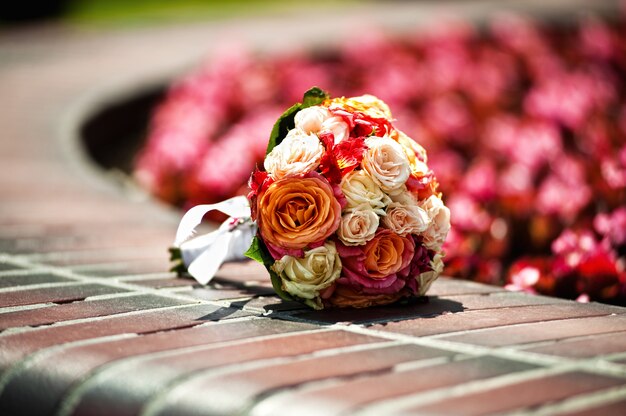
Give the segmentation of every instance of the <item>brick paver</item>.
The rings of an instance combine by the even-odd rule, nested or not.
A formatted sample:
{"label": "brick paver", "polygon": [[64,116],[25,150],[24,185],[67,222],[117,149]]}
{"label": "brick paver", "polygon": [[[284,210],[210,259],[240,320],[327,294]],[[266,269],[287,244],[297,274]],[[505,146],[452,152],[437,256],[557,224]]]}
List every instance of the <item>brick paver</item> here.
{"label": "brick paver", "polygon": [[89,297],[114,293],[126,292],[126,289],[97,284],[75,284],[73,285],[20,290],[4,292],[0,298],[0,308],[45,303],[65,303],[83,300]]}
{"label": "brick paver", "polygon": [[[167,272],[167,246],[171,243],[180,213],[125,191],[82,162],[75,133],[80,118],[97,109],[101,102],[151,85],[203,56],[211,46],[236,32],[248,45],[267,51],[296,48],[307,42],[328,40],[351,31],[339,15],[327,14],[326,31],[303,31],[298,19],[282,18],[122,30],[72,30],[52,25],[9,31],[0,36],[0,167],[0,335],[0,414],[177,415],[241,413],[257,415],[358,414],[482,414],[515,412],[519,414],[626,414],[626,309],[505,292],[502,288],[443,278],[433,285],[428,302],[363,310],[316,312],[274,296],[265,270],[250,263],[227,264],[212,283],[205,287]],[[419,7],[405,2],[390,6],[368,6],[354,13],[359,23],[367,16],[405,28],[429,16],[415,13]],[[476,14],[483,6],[466,7]]]}
{"label": "brick paver", "polygon": [[296,391],[287,391],[280,395],[271,396],[255,405],[251,414],[258,415],[284,415],[298,413],[303,404],[310,409],[320,410],[318,414],[338,414],[351,412],[358,408],[380,400],[393,398],[415,393],[454,386],[458,384],[534,369],[533,365],[489,357],[479,357],[445,362],[431,360],[411,368],[380,375],[364,376],[353,380],[339,381],[328,386],[313,385]]}
{"label": "brick paver", "polygon": [[137,295],[94,300],[32,309],[19,310],[4,313],[0,322],[0,330],[17,327],[31,326],[32,327],[51,324],[58,322],[74,320],[101,316],[105,316],[160,307],[174,306],[193,303],[194,302],[164,297],[151,294],[140,294]]}
{"label": "brick paver", "polygon": [[[267,374],[277,376],[305,377],[313,368],[298,368],[293,371],[285,371],[284,365],[274,362],[279,361],[301,362],[290,357],[306,356],[328,350],[332,351],[351,346],[381,342],[386,340],[358,334],[354,334],[343,331],[324,331],[269,338],[256,340],[252,338],[247,342],[236,345],[210,346],[189,351],[173,351],[157,356],[140,358],[130,362],[122,362],[116,367],[112,366],[80,386],[80,402],[76,404],[75,414],[93,415],[122,414],[135,414],[154,396],[172,384],[181,383],[185,385],[191,376],[193,386],[199,383],[217,384],[216,391],[211,394],[211,388],[199,387],[191,392],[198,393],[212,403],[220,401],[232,402],[232,411],[237,410],[237,406],[245,406],[247,402],[242,400],[247,393],[231,384],[239,382],[246,385]],[[125,386],[114,382],[121,377],[138,388],[133,388],[131,394],[125,393]],[[214,377],[221,372],[236,371],[235,375],[231,377],[225,376],[216,380],[207,378]],[[360,366],[371,354],[363,353],[366,357],[350,355]],[[257,366],[255,370],[239,372],[237,370],[246,364]],[[384,354],[390,360],[401,360],[401,354]],[[211,413],[211,407],[200,406],[200,413]],[[342,363],[344,355],[334,355]],[[325,365],[317,365],[319,371],[324,371]],[[418,353],[412,353],[411,357],[418,357]],[[421,354],[431,354],[430,350]],[[194,375],[198,375],[199,379],[195,380]]]}
{"label": "brick paver", "polygon": [[623,384],[623,379],[580,372],[570,372],[500,387],[484,392],[472,394],[446,399],[424,406],[418,406],[408,410],[415,413],[422,412],[426,414],[454,414],[481,415],[502,412],[515,409],[524,406],[530,406],[563,399],[579,394],[591,392]]}
{"label": "brick paver", "polygon": [[592,335],[585,333],[585,336],[560,341],[559,343],[551,342],[545,344],[533,345],[524,349],[528,351],[544,354],[561,356],[569,358],[591,358],[595,356],[609,355],[624,352],[624,347],[626,344],[626,331],[615,332],[618,328],[611,328],[611,332],[603,334],[596,334]]}

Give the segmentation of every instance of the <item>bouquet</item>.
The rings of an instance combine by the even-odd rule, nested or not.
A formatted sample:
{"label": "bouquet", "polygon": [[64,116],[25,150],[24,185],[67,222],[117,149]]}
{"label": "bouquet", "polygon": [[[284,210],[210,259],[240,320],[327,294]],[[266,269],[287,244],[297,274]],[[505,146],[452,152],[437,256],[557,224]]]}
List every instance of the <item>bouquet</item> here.
{"label": "bouquet", "polygon": [[[252,241],[245,255],[260,262],[268,269],[275,292],[283,299],[300,301],[315,309],[331,307],[364,307],[389,304],[400,300],[424,295],[443,268],[442,245],[450,228],[450,213],[442,201],[435,176],[428,167],[425,149],[394,126],[390,110],[384,102],[371,95],[348,98],[331,98],[318,87],[305,92],[303,101],[289,108],[278,120],[272,130],[263,166],[252,173],[249,182],[249,216],[240,213],[226,222],[217,233],[223,236],[239,231]],[[183,228],[180,241],[184,240],[191,225],[198,224],[204,212],[216,206],[198,206]],[[236,240],[230,236],[226,244],[216,244],[225,256],[234,257],[227,247]],[[241,208],[242,200],[235,198],[228,203],[229,207]],[[209,269],[217,270],[214,263]]]}

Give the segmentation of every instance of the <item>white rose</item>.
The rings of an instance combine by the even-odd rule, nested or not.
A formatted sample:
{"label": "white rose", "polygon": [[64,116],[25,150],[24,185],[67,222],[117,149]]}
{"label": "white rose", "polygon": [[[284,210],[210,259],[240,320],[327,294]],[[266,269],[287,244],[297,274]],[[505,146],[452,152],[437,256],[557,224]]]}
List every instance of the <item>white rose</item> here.
{"label": "white rose", "polygon": [[325,150],[322,144],[315,134],[306,134],[302,129],[291,129],[281,143],[273,148],[271,152],[267,155],[264,164],[265,170],[275,179],[279,179],[289,175],[303,174],[315,170],[319,166],[321,158]]}
{"label": "white rose", "polygon": [[349,129],[348,124],[344,122],[342,118],[338,116],[333,116],[323,122],[320,132],[321,133],[328,131],[333,133],[334,139],[334,143],[336,144],[340,142],[349,136]]}
{"label": "white rose", "polygon": [[394,140],[386,136],[384,137],[369,137],[365,142],[368,148],[364,155],[362,163],[363,168],[385,192],[392,193],[403,185],[409,177],[411,171],[408,159],[401,145]]}
{"label": "white rose", "polygon": [[326,107],[320,106],[311,106],[297,112],[294,118],[295,127],[302,130],[307,133],[317,133],[321,130],[323,122],[333,116]]}
{"label": "white rose", "polygon": [[294,119],[295,127],[309,134],[313,133],[318,134],[325,132],[331,132],[334,136],[334,143],[338,143],[349,135],[349,127],[340,116],[333,116],[331,112],[325,107],[321,106],[313,106],[301,110],[297,112]]}
{"label": "white rose", "polygon": [[417,205],[417,201],[411,192],[408,191],[406,185],[402,185],[397,191],[389,195],[391,201],[406,205]]}
{"label": "white rose", "polygon": [[417,278],[418,284],[418,295],[423,296],[427,292],[431,285],[439,276],[442,272],[444,267],[443,260],[443,256],[437,252],[434,257],[430,264],[432,270],[425,272],[421,273]]}
{"label": "white rose", "polygon": [[408,190],[405,183],[398,188],[388,192],[390,199],[394,202],[398,202],[406,204],[410,204],[415,202],[407,202],[412,199]]}
{"label": "white rose", "polygon": [[435,251],[439,251],[442,245],[445,240],[450,229],[450,211],[443,203],[441,199],[433,195],[430,196],[430,197],[421,203],[421,208],[425,210],[429,218],[429,227],[421,234],[423,238],[423,243],[427,248]]}
{"label": "white rose", "polygon": [[341,189],[347,200],[346,210],[352,210],[364,204],[368,205],[380,216],[385,215],[384,207],[392,201],[388,197],[365,171],[361,170],[355,170],[346,175],[342,180],[341,185]]}
{"label": "white rose", "polygon": [[322,305],[319,297],[319,293],[330,286],[339,278],[342,268],[342,264],[334,243],[329,241],[322,246],[309,250],[305,252],[304,258],[299,258],[286,255],[272,265],[271,268],[281,278],[283,290],[293,295],[304,299],[307,304],[317,309],[321,309]]}
{"label": "white rose", "polygon": [[407,204],[399,202],[393,202],[387,206],[386,214],[382,219],[384,225],[391,230],[400,235],[405,236],[408,234],[418,234],[424,232],[427,228],[429,224],[429,217],[425,210],[415,204]]}
{"label": "white rose", "polygon": [[358,207],[353,211],[348,212],[343,215],[337,233],[338,237],[344,244],[349,246],[362,245],[373,238],[379,226],[379,217],[368,204]]}

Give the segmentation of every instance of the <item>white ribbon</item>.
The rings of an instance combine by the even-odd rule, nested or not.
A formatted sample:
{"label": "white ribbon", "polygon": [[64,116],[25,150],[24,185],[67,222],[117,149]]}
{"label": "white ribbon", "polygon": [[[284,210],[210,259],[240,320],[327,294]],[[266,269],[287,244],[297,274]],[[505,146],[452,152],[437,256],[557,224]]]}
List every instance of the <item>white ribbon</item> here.
{"label": "white ribbon", "polygon": [[[246,258],[244,254],[249,247],[256,232],[256,225],[251,219],[251,212],[247,198],[239,196],[214,204],[197,206],[190,209],[182,218],[177,231],[174,246],[180,249],[183,262],[190,275],[203,285],[209,283],[223,262],[242,260]],[[201,222],[204,215],[214,209],[230,216],[218,229],[210,233],[194,238],[189,238],[195,233],[195,229]]]}

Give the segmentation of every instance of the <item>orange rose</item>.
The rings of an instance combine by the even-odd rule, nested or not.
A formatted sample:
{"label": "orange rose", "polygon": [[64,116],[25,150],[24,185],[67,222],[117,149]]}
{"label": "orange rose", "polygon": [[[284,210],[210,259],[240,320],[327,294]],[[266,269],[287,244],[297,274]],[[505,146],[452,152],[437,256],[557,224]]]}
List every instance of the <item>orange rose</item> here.
{"label": "orange rose", "polygon": [[296,250],[306,248],[310,243],[322,242],[337,230],[341,216],[341,207],[334,195],[333,189],[327,180],[317,173],[310,173],[303,177],[286,177],[271,184],[268,188],[258,199],[258,216],[257,221],[260,233],[265,242],[271,244],[275,250],[285,249],[290,250]]}
{"label": "orange rose", "polygon": [[404,278],[408,275],[410,263],[415,251],[415,244],[412,238],[400,236],[388,229],[380,228],[373,239],[367,242],[365,246],[346,246],[342,244],[336,245],[343,264],[342,274],[352,285],[363,286],[366,293],[396,293],[405,286]]}
{"label": "orange rose", "polygon": [[414,246],[410,241],[391,231],[384,230],[376,234],[373,240],[364,247],[365,260],[365,266],[368,271],[369,277],[376,279],[382,279],[405,268],[409,263],[414,251]]}

